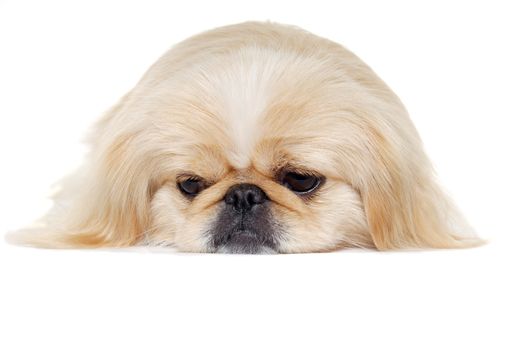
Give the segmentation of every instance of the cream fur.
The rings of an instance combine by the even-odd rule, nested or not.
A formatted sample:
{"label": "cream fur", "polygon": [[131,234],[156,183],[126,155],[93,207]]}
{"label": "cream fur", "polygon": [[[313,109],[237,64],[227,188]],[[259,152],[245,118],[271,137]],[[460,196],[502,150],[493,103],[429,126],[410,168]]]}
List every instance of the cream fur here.
{"label": "cream fur", "polygon": [[[399,99],[361,60],[341,46],[297,28],[271,23],[250,22],[220,28],[197,35],[177,45],[152,66],[137,85],[96,125],[91,137],[92,151],[83,169],[64,181],[54,209],[34,228],[10,236],[14,241],[45,247],[92,247],[149,244],[172,246],[182,251],[208,252],[207,233],[219,212],[225,192],[233,184],[250,181],[262,188],[272,201],[273,218],[283,230],[278,251],[287,253],[331,250],[351,246],[382,249],[467,247],[480,243],[461,216],[436,183],[431,165],[423,151],[420,139]],[[273,180],[275,172],[284,166],[314,171],[326,177],[326,182],[312,199],[305,201]],[[213,184],[190,202],[182,196],[175,184],[177,176],[186,173],[198,174]]]}

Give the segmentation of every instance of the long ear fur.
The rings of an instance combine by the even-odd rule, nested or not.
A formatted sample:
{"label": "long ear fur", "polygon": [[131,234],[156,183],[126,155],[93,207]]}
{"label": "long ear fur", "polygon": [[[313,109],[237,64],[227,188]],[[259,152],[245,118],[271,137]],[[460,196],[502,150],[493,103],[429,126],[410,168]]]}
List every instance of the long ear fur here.
{"label": "long ear fur", "polygon": [[145,164],[138,164],[137,160],[132,160],[133,153],[123,151],[133,143],[133,134],[110,135],[110,131],[115,129],[108,126],[122,113],[127,97],[126,95],[117,106],[111,109],[96,126],[91,141],[93,148],[86,164],[74,174],[64,179],[58,192],[54,197],[54,208],[32,228],[12,233],[7,236],[8,241],[18,244],[50,248],[121,246],[128,246],[137,242],[148,224],[148,203],[150,195],[150,186],[147,173],[141,169],[149,166]]}
{"label": "long ear fur", "polygon": [[[399,140],[399,144],[411,143],[405,147],[397,147],[393,141],[382,137],[380,132],[373,132],[375,152],[374,156],[376,165],[371,173],[365,177],[362,187],[361,193],[371,235],[375,246],[381,250],[415,248],[457,248],[474,246],[482,244],[482,240],[472,235],[472,230],[458,211],[436,183],[433,170],[427,158],[422,151],[420,142],[416,135],[409,135],[403,142]],[[416,142],[408,141],[412,139]]]}

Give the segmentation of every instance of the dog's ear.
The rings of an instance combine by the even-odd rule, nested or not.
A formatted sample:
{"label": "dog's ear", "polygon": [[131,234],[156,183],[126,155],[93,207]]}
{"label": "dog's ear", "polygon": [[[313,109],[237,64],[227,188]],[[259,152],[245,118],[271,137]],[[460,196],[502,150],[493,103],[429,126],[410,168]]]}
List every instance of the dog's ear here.
{"label": "dog's ear", "polygon": [[367,175],[363,177],[361,188],[361,194],[370,232],[375,245],[379,250],[414,248],[452,248],[478,245],[483,242],[472,235],[470,227],[466,223],[462,216],[436,183],[433,170],[427,158],[422,151],[419,139],[415,144],[400,148],[393,141],[383,137],[380,132],[373,132],[372,157],[374,165]]}
{"label": "dog's ear", "polygon": [[63,180],[57,193],[54,198],[55,204],[52,210],[33,228],[11,233],[7,240],[20,244],[52,248],[118,246],[128,246],[137,242],[148,225],[148,207],[152,190],[148,175],[148,164],[138,159],[138,153],[134,148],[138,143],[133,132],[119,130],[111,125],[123,115],[126,103],[127,95],[105,115],[96,126],[91,136],[92,149],[84,166],[72,175]]}

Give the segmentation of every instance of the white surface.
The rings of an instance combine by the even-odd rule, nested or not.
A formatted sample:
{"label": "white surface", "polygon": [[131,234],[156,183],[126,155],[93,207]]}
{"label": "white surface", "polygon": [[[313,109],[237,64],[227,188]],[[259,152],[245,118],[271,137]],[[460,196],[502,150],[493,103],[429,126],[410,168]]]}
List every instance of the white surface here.
{"label": "white surface", "polygon": [[525,277],[527,232],[526,215],[526,97],[527,65],[525,12],[518,2],[443,2],[433,5],[423,3],[366,1],[362,2],[312,2],[310,6],[283,2],[192,1],[176,7],[175,2],[55,2],[0,1],[0,194],[0,232],[17,229],[40,215],[51,205],[46,198],[51,184],[80,163],[85,148],[78,142],[89,126],[139,79],[141,75],[168,47],[188,36],[213,27],[251,19],[267,19],[294,24],[341,43],[362,57],[397,93],[408,108],[442,180],[478,232],[490,241],[487,246],[472,250],[383,253],[356,251],[322,254],[279,256],[240,256],[192,255],[140,250],[120,251],[59,251],[19,248],[0,243],[0,349],[164,349],[224,348],[347,349],[401,348],[410,349],[526,349],[525,329],[527,311]]}

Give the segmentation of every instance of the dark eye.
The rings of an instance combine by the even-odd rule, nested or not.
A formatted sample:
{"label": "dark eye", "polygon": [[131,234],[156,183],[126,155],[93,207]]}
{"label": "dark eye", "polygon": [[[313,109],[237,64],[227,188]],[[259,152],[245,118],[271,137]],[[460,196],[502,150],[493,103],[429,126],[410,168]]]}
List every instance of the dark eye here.
{"label": "dark eye", "polygon": [[283,177],[282,184],[291,190],[300,194],[305,194],[311,192],[318,187],[321,181],[319,177],[312,175],[306,175],[293,172],[287,172]]}
{"label": "dark eye", "polygon": [[190,178],[185,180],[178,182],[178,186],[181,192],[186,195],[189,196],[195,196],[205,188],[205,184],[203,180],[194,178]]}

